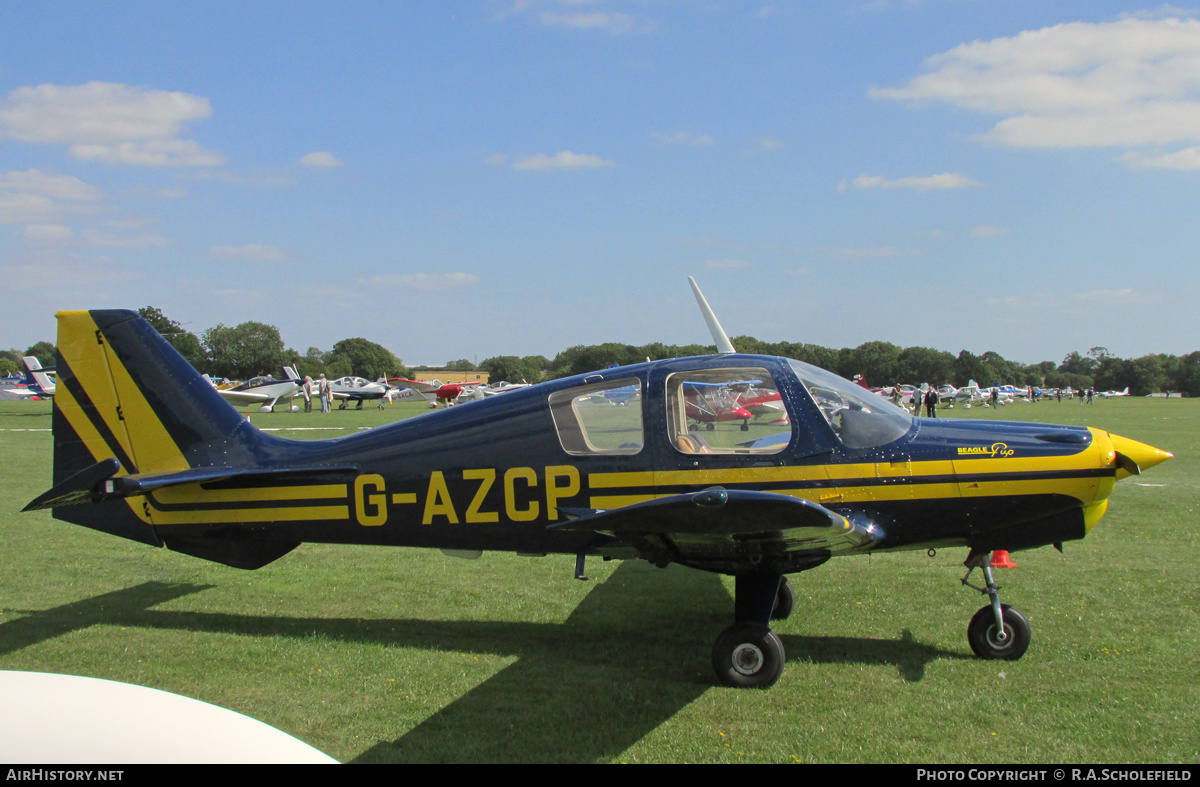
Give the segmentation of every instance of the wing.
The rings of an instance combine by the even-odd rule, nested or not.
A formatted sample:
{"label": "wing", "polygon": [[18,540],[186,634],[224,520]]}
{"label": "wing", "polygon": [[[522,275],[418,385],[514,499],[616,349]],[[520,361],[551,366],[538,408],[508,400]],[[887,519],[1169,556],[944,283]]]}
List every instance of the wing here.
{"label": "wing", "polygon": [[277,396],[249,391],[239,391],[224,389],[217,389],[219,394],[234,402],[245,403],[266,402],[278,398]]}
{"label": "wing", "polygon": [[866,551],[883,538],[883,532],[875,525],[857,523],[821,505],[782,494],[712,487],[696,493],[675,495],[613,510],[558,509],[572,519],[553,527],[610,534],[625,542],[665,547],[685,562],[736,562],[767,558],[788,562],[800,558]]}

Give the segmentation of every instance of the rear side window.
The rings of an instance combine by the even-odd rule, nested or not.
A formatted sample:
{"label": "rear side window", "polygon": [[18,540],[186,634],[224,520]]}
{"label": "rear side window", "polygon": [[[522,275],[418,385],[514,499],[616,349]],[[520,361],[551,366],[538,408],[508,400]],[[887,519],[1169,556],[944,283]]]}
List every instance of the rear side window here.
{"label": "rear side window", "polygon": [[667,379],[668,422],[670,438],[675,449],[682,454],[771,454],[783,451],[790,442],[792,433],[790,421],[777,385],[770,372],[761,368],[740,367],[728,369],[704,369],[672,374]]}
{"label": "rear side window", "polygon": [[549,405],[560,443],[567,453],[575,455],[614,454],[636,454],[642,450],[644,443],[642,412],[642,388],[640,379],[634,377],[595,383],[552,393],[549,397]]}

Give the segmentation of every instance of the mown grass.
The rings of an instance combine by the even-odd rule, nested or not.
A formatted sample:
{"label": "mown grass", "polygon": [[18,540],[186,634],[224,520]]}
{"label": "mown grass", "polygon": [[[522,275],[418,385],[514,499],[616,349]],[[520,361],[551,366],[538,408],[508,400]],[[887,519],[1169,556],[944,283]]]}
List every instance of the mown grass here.
{"label": "mown grass", "polygon": [[[18,509],[50,484],[50,432],[49,414],[46,403],[0,404],[0,448],[8,481],[0,492],[0,669],[60,672],[127,681],[196,697],[259,718],[346,762],[1195,762],[1200,759],[1198,625],[1195,578],[1200,500],[1200,401],[1123,399],[1084,405],[1064,402],[940,412],[944,416],[1086,423],[1172,451],[1177,458],[1118,486],[1108,515],[1084,542],[1013,555],[1020,568],[999,573],[1005,601],[1022,608],[1034,628],[1033,646],[1018,663],[973,659],[965,640],[966,622],[984,598],[959,586],[965,549],[840,559],[793,578],[799,600],[794,615],[776,626],[789,653],[784,676],[770,691],[743,691],[714,686],[708,657],[713,641],[732,616],[729,581],[675,567],[662,570],[637,562],[588,562],[589,583],[573,580],[571,557],[526,558],[497,553],[469,562],[422,550],[309,545],[256,572],[241,571],[111,537]],[[377,411],[251,415],[256,426],[310,440],[422,412],[416,404]]]}

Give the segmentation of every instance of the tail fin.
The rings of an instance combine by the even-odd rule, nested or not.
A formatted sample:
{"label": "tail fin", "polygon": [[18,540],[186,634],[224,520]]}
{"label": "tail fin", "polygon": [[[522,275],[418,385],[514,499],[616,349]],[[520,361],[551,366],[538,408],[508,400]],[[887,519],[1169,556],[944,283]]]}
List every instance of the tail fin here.
{"label": "tail fin", "polygon": [[35,357],[30,356],[22,358],[26,371],[25,379],[27,387],[40,395],[53,396],[56,386],[47,373],[43,371],[39,360]]}
{"label": "tail fin", "polygon": [[[258,434],[147,322],[129,310],[67,311],[58,313],[57,387],[53,411],[54,453],[54,487],[26,509],[55,507],[55,517],[153,545],[162,545],[154,529],[150,509],[141,498],[119,496],[105,500],[95,492],[102,484],[115,485],[122,476],[182,477],[199,472],[211,476],[214,465],[228,465],[245,455]],[[99,500],[93,508],[67,505]]]}

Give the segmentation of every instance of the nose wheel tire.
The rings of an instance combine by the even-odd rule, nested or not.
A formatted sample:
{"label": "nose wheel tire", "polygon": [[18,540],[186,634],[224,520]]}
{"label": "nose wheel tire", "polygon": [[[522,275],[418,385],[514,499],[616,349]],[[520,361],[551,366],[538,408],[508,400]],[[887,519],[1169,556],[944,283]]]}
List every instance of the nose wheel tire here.
{"label": "nose wheel tire", "polygon": [[1017,660],[1025,653],[1031,643],[1031,629],[1029,623],[1020,611],[1006,604],[1001,604],[1003,631],[997,627],[994,610],[990,605],[982,607],[972,618],[968,627],[968,641],[973,652],[982,659]]}
{"label": "nose wheel tire", "polygon": [[785,658],[784,648],[777,635],[765,625],[754,623],[737,623],[727,629],[718,637],[713,650],[713,665],[719,679],[725,685],[741,688],[765,688],[775,684],[781,675]]}

